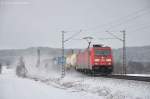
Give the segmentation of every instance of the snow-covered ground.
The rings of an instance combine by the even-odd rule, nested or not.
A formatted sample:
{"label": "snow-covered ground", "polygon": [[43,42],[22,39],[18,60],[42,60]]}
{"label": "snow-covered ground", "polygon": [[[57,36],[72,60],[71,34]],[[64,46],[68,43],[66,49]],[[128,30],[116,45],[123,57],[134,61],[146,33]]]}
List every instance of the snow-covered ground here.
{"label": "snow-covered ground", "polygon": [[[38,80],[48,85],[55,87],[59,89],[62,89],[74,92],[90,94],[92,94],[94,98],[94,96],[98,96],[100,99],[102,96],[102,99],[150,99],[150,83],[148,82],[135,81],[127,80],[115,79],[99,77],[90,77],[77,72],[73,69],[69,70],[67,70],[66,75],[64,79],[60,79],[61,73],[61,67],[57,66],[52,63],[52,61],[48,61],[46,62],[44,57],[43,61],[41,58],[41,66],[38,68],[33,68],[34,72],[28,73],[28,77],[33,79]],[[33,64],[34,63],[28,60],[27,63],[31,63],[30,62]],[[48,66],[46,68],[44,64],[48,64]]]}
{"label": "snow-covered ground", "polygon": [[[2,75],[0,77],[0,92],[3,94],[0,94],[0,99],[52,99],[56,99],[60,98],[65,99],[75,99],[73,98],[80,99],[150,99],[150,83],[148,82],[136,81],[127,80],[115,79],[99,77],[93,77],[87,76],[77,72],[73,69],[67,70],[65,78],[62,79],[60,78],[61,74],[61,67],[54,65],[50,58],[41,58],[41,62],[39,67],[36,67],[36,58],[34,57],[28,57],[24,59],[28,72],[27,77],[26,79],[19,78],[15,76],[11,70],[3,69],[4,71]],[[6,95],[9,93],[12,98],[8,98],[10,97]]]}
{"label": "snow-covered ground", "polygon": [[36,81],[28,79],[19,78],[14,74],[14,70],[8,70],[6,68],[0,76],[0,99],[92,99],[103,99],[96,96],[91,95],[93,94],[87,94],[84,92],[80,93],[71,91],[67,91],[63,89],[56,88],[52,86],[48,85],[45,84],[40,82],[41,81]]}
{"label": "snow-covered ground", "polygon": [[125,75],[132,76],[141,76],[146,77],[150,77],[150,74],[127,74]]}
{"label": "snow-covered ground", "polygon": [[[146,77],[150,77],[150,74],[126,74],[123,75],[129,76],[137,76]],[[122,75],[124,74],[113,74],[114,75]]]}
{"label": "snow-covered ground", "polygon": [[[38,80],[39,80],[44,83],[51,86],[55,87],[59,89],[62,89],[75,92],[83,92],[87,94],[91,94],[94,96],[99,96],[99,98],[102,97],[102,99],[150,99],[150,84],[149,82],[133,81],[129,80],[113,79],[109,78],[95,77],[90,77],[80,74],[79,74],[75,72],[70,72],[68,73],[67,73],[64,79],[54,78],[49,78],[44,80],[43,78],[44,76],[41,78],[40,79],[38,75]],[[36,78],[35,76],[34,78]]]}

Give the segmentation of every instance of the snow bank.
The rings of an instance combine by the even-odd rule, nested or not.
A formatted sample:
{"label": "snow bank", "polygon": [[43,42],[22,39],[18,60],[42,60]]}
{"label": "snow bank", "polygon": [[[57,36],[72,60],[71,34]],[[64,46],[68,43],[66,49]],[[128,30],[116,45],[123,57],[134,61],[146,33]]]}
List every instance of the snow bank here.
{"label": "snow bank", "polygon": [[28,75],[27,73],[28,78],[31,78],[37,81],[38,80],[51,86],[61,89],[71,92],[76,92],[89,94],[93,96],[103,97],[103,99],[150,99],[150,83],[148,82],[135,81],[127,80],[115,79],[99,77],[90,77],[77,72],[73,69],[69,69],[66,71],[66,75],[65,78],[61,79],[61,66],[53,64],[52,57],[47,56],[41,57],[40,67],[36,67],[37,59],[35,56],[26,56],[25,58],[24,56],[25,63],[28,70]]}
{"label": "snow bank", "polygon": [[14,76],[17,76],[15,75],[16,73],[14,68],[12,69],[9,68],[8,70],[7,66],[2,66],[2,74]]}
{"label": "snow bank", "polygon": [[146,77],[150,77],[150,74],[127,74],[125,75],[132,76],[141,76]]}
{"label": "snow bank", "polygon": [[[0,76],[0,99],[92,99],[102,99],[102,98],[94,96],[90,94],[81,93],[69,92],[68,91],[56,88],[55,88],[52,86],[45,85],[44,83],[39,82],[27,79],[19,78],[8,73],[11,70],[9,69],[8,71],[1,75]],[[7,74],[9,75],[6,75]]]}
{"label": "snow bank", "polygon": [[52,59],[53,59],[53,57],[47,56],[43,56],[40,58],[40,62],[38,67],[37,64],[37,57],[35,56],[24,56],[25,65],[28,71],[27,75],[31,77],[34,77],[42,79],[42,78],[45,79],[51,78],[55,77],[55,78],[60,76],[59,71],[60,71],[60,67],[55,66]]}

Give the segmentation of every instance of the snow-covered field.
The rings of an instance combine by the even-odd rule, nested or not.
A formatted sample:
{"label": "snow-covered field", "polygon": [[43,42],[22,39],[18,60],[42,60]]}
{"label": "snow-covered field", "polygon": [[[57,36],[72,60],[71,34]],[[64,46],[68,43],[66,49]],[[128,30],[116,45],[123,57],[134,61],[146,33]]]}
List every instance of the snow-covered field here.
{"label": "snow-covered field", "polygon": [[0,99],[86,99],[96,99],[100,98],[89,94],[83,93],[85,92],[79,93],[63,90],[63,89],[56,88],[52,86],[48,85],[45,84],[40,82],[41,81],[36,81],[28,79],[19,78],[16,76],[15,75],[13,70],[7,70],[6,68],[4,73],[0,75]]}
{"label": "snow-covered field", "polygon": [[[66,90],[74,92],[90,94],[92,94],[94,98],[94,96],[102,97],[102,99],[150,99],[150,83],[148,82],[135,81],[127,80],[115,79],[99,77],[90,77],[77,72],[73,69],[69,70],[67,70],[66,75],[64,79],[60,79],[61,73],[61,65],[59,68],[51,62],[45,63],[45,59],[41,61],[41,67],[37,68],[34,69],[34,72],[28,73],[28,77],[33,79],[38,80],[46,84],[57,88]],[[47,67],[47,69],[44,67],[44,63],[49,65]],[[34,63],[30,61],[26,62],[29,63],[31,62],[32,64]]]}
{"label": "snow-covered field", "polygon": [[132,76],[141,76],[146,77],[150,77],[150,74],[127,74],[125,75]]}
{"label": "snow-covered field", "polygon": [[[36,67],[36,59],[33,57],[23,59],[25,60],[25,64],[28,70],[27,79],[24,79],[16,77],[11,71],[11,70],[4,69],[5,72],[0,76],[0,92],[3,94],[0,94],[0,99],[56,99],[60,98],[65,99],[75,99],[73,98],[80,99],[150,99],[150,83],[148,82],[136,81],[127,80],[115,79],[99,77],[93,77],[87,76],[77,72],[73,69],[67,70],[65,78],[62,79],[60,78],[61,74],[61,68],[58,66],[53,64],[51,60],[45,58],[41,59],[41,63],[39,67]],[[12,98],[8,98],[10,97],[6,95],[9,93]],[[10,76],[10,74],[12,75],[14,76]],[[17,91],[21,90],[21,92]],[[17,90],[15,91],[12,90]]]}
{"label": "snow-covered field", "polygon": [[[44,80],[42,76],[42,78],[37,77],[39,78],[37,79],[44,83],[46,83],[46,84],[57,88],[79,93],[80,91],[81,93],[83,92],[87,94],[91,94],[94,96],[99,96],[99,98],[102,97],[102,99],[150,99],[150,83],[146,82],[134,81],[115,79],[108,78],[96,77],[89,77],[81,74],[70,72],[71,73],[67,73],[65,78],[64,79],[54,78],[49,78]],[[35,76],[34,78],[36,78]]]}

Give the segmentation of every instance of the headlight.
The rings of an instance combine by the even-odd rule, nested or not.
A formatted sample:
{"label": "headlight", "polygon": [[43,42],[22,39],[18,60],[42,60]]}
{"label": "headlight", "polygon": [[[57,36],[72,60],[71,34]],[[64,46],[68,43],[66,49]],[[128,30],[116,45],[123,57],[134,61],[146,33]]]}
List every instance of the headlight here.
{"label": "headlight", "polygon": [[96,59],[93,61],[98,62],[100,61],[100,59]]}
{"label": "headlight", "polygon": [[110,59],[106,59],[107,62],[111,62],[113,60]]}
{"label": "headlight", "polygon": [[108,63],[108,65],[113,65],[110,63]]}

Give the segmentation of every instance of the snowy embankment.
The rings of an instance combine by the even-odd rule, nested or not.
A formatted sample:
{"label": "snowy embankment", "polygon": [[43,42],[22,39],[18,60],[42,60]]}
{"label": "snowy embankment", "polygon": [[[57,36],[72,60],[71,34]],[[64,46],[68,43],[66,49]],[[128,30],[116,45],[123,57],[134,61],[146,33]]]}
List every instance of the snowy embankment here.
{"label": "snowy embankment", "polygon": [[19,77],[15,76],[15,73],[13,69],[8,69],[4,68],[2,74],[0,74],[0,99],[92,99],[103,99],[96,96],[94,96],[91,94],[86,95],[86,93],[76,93],[69,91],[62,90],[57,88],[52,87],[54,86],[49,86],[45,84],[38,81],[34,81],[29,79],[17,78]]}
{"label": "snowy embankment", "polygon": [[48,85],[61,89],[67,90],[68,91],[82,93],[91,94],[94,96],[102,97],[104,99],[150,99],[150,83],[148,82],[132,81],[127,80],[115,79],[99,77],[91,77],[84,75],[81,74],[73,70],[67,70],[66,75],[64,79],[60,79],[61,73],[61,67],[57,66],[53,64],[52,60],[44,58],[42,59],[39,67],[36,67],[36,58],[32,57],[25,58],[26,68],[27,66],[28,72],[28,78],[31,78],[36,80],[36,81],[38,80],[47,84]]}
{"label": "snowy embankment", "polygon": [[132,76],[141,76],[146,77],[150,77],[150,74],[127,74],[125,75]]}

